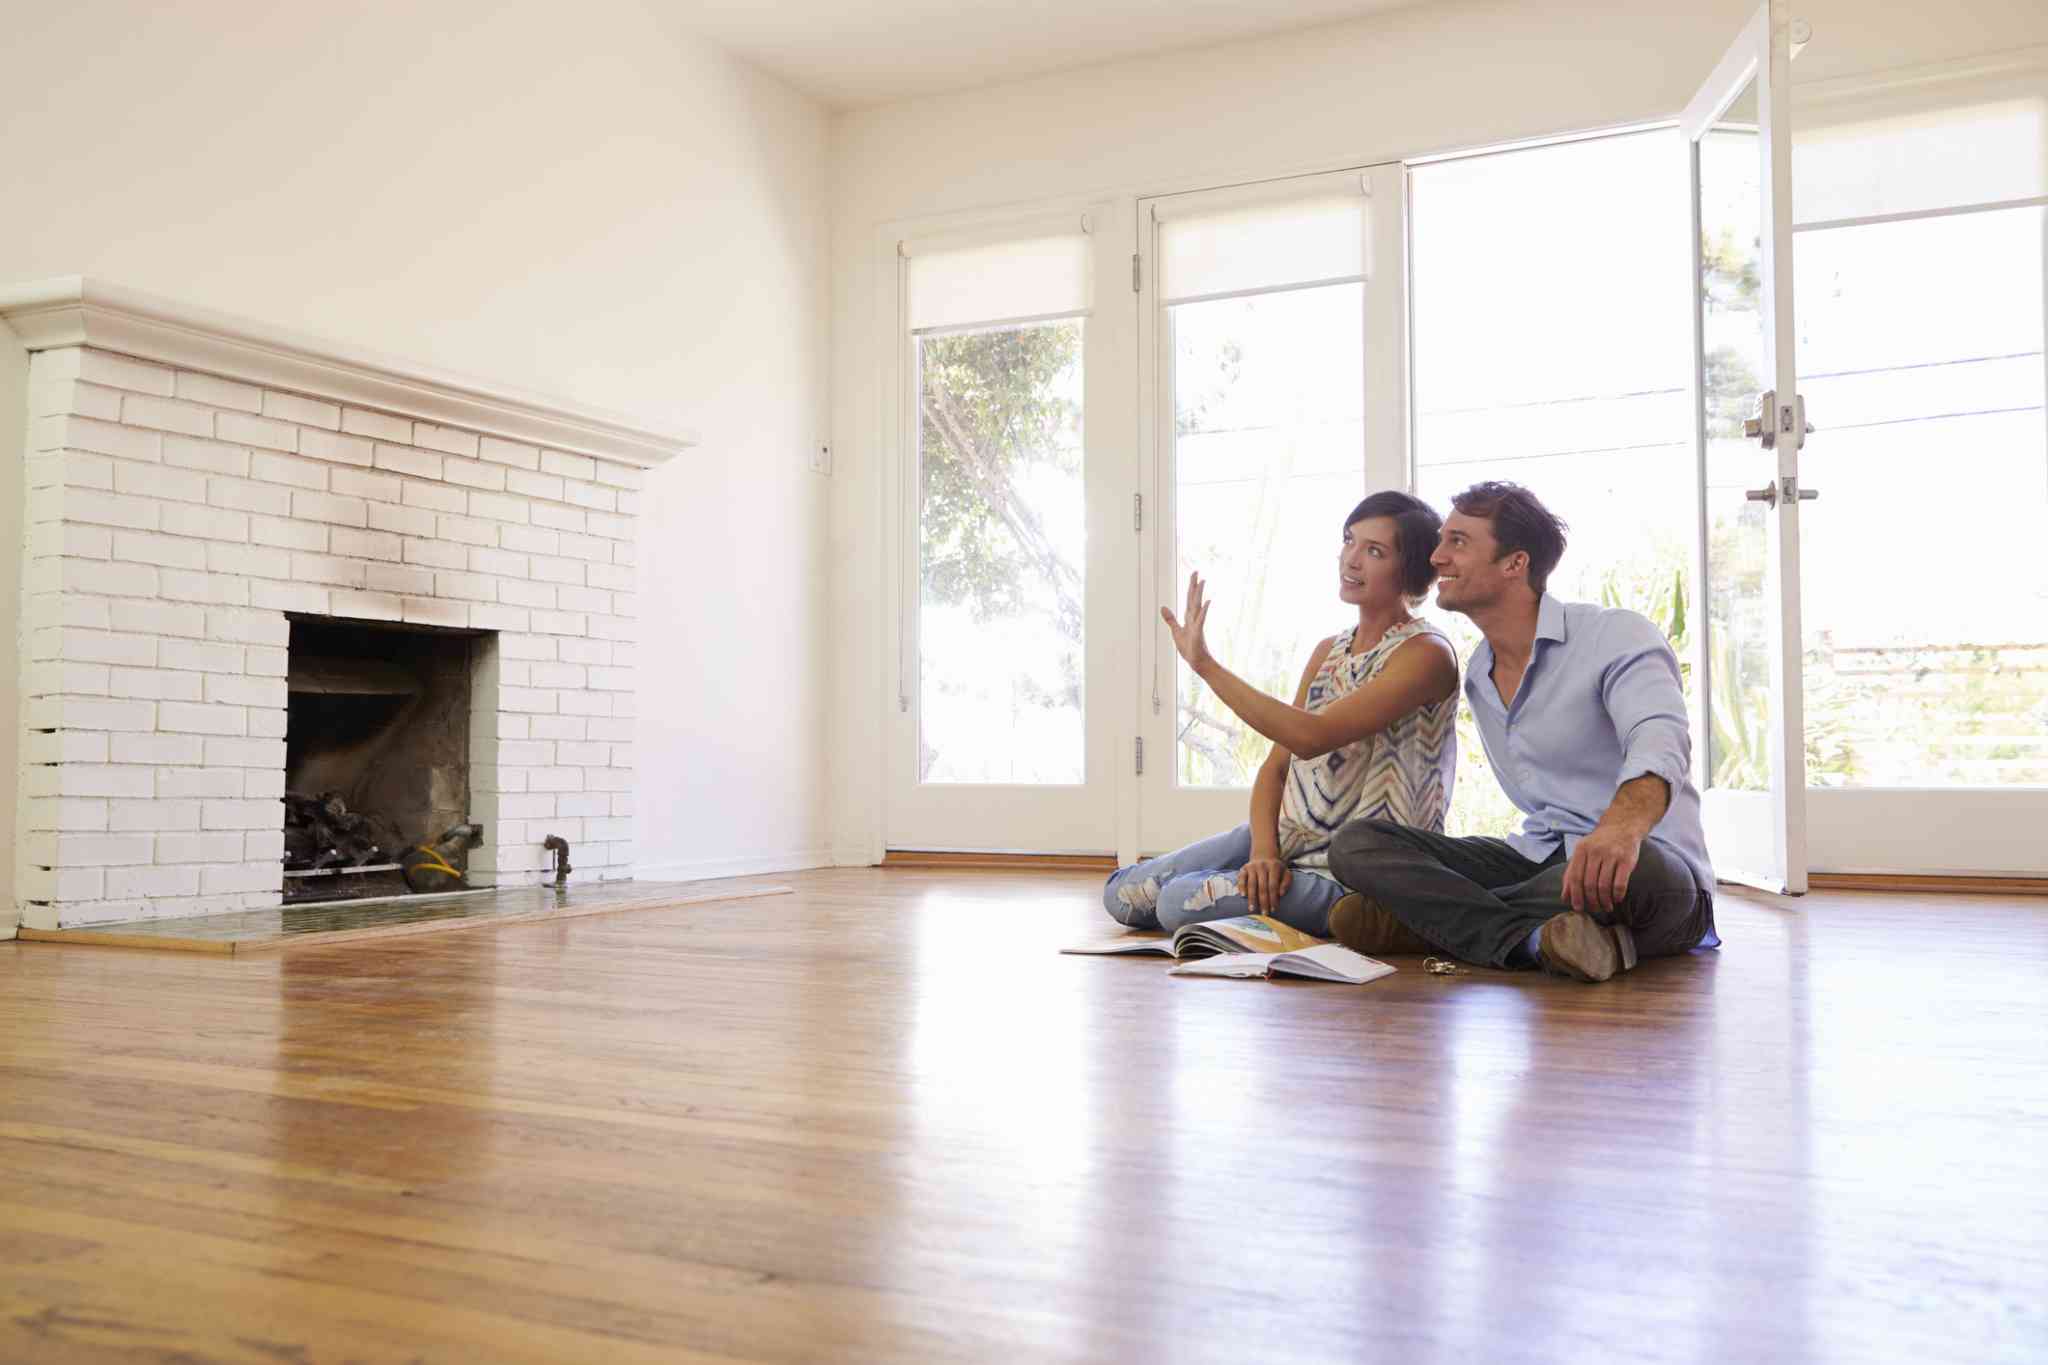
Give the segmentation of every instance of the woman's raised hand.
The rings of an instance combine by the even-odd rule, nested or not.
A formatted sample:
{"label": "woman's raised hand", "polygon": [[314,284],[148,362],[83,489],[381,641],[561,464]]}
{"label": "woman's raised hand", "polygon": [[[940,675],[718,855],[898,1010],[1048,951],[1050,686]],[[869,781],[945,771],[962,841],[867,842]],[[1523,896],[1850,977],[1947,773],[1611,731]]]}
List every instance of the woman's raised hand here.
{"label": "woman's raised hand", "polygon": [[1210,603],[1204,599],[1204,585],[1199,573],[1191,573],[1187,593],[1184,618],[1177,618],[1169,608],[1161,606],[1161,615],[1172,636],[1177,652],[1194,669],[1211,660],[1203,632]]}

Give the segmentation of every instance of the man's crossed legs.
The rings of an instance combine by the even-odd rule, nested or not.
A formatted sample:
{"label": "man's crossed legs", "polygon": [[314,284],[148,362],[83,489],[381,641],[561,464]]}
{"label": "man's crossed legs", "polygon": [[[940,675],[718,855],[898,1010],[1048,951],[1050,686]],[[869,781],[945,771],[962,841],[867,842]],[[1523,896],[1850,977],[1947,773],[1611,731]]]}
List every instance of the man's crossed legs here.
{"label": "man's crossed legs", "polygon": [[1542,966],[1587,980],[1604,980],[1643,957],[1669,955],[1720,943],[1713,930],[1711,888],[1699,888],[1687,863],[1646,839],[1620,905],[1610,912],[1575,913],[1562,896],[1567,860],[1562,848],[1543,864],[1529,860],[1500,838],[1445,836],[1381,820],[1360,820],[1340,828],[1330,847],[1330,869],[1345,886],[1363,895],[1366,903],[1342,905],[1331,912],[1333,936],[1362,952],[1438,951],[1471,963],[1504,968]]}

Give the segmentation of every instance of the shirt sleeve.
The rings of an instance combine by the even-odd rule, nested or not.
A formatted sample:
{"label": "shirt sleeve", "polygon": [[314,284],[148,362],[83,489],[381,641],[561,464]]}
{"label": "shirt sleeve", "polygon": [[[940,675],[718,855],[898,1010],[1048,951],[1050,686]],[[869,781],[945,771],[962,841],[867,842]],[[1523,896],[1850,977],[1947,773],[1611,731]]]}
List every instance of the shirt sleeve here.
{"label": "shirt sleeve", "polygon": [[1618,612],[1610,618],[1608,658],[1600,679],[1602,698],[1623,751],[1616,787],[1640,775],[1655,774],[1675,792],[1690,776],[1690,728],[1676,655],[1656,627],[1636,613]]}

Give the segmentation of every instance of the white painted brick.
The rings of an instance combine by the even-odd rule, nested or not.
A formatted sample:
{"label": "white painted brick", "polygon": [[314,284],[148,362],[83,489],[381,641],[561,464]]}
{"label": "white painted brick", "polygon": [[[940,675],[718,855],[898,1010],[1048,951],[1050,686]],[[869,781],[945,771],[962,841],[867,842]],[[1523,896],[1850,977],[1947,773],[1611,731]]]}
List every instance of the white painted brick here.
{"label": "white painted brick", "polygon": [[117,764],[167,765],[189,766],[201,763],[203,759],[203,738],[196,735],[148,733],[144,734],[113,735],[110,747],[110,761]]}
{"label": "white painted brick", "polygon": [[23,694],[31,697],[71,695],[104,696],[112,693],[109,665],[58,661],[45,661],[24,665],[19,672]]}
{"label": "white painted brick", "polygon": [[438,481],[442,475],[442,456],[419,451],[405,446],[394,446],[380,443],[375,446],[374,463],[376,468],[412,476],[419,479]]}
{"label": "white painted brick", "polygon": [[411,445],[463,456],[476,456],[479,450],[479,438],[472,433],[415,421]]}
{"label": "white painted brick", "polygon": [[613,542],[611,561],[618,565],[632,565],[637,563],[637,543],[631,540]]}
{"label": "white painted brick", "polygon": [[612,595],[602,590],[564,585],[558,589],[558,605],[562,610],[595,613],[606,613],[612,609]]}
{"label": "white painted brick", "polygon": [[431,483],[408,481],[404,486],[402,500],[405,505],[432,509],[437,512],[459,514],[466,512],[468,495],[464,490]]}
{"label": "white painted brick", "polygon": [[565,501],[576,506],[605,513],[611,513],[616,507],[617,492],[613,489],[577,481],[568,481],[565,486]]}
{"label": "white painted brick", "polygon": [[596,461],[595,479],[599,482],[626,489],[637,490],[643,486],[644,470],[603,461]]}
{"label": "white painted brick", "polygon": [[[199,698],[199,673],[183,673],[174,669],[111,669],[105,690],[112,696],[125,696],[149,702],[197,702]],[[164,641],[158,641],[158,664],[164,656]]]}
{"label": "white painted brick", "polygon": [[[214,736],[204,740],[204,762],[210,766],[253,768],[282,770],[285,763],[285,741],[281,738],[240,738]],[[282,814],[273,803],[269,807],[269,819],[248,827],[265,827],[271,819],[281,823]]]}
{"label": "white painted brick", "polygon": [[498,765],[505,768],[520,768],[553,766],[555,745],[549,742],[531,741],[507,741],[499,743],[497,757]]}
{"label": "white painted brick", "polygon": [[[74,451],[31,456],[25,462],[25,486],[33,490],[70,489],[94,489],[111,492],[114,485],[114,460],[105,456]],[[48,519],[54,519],[63,515],[61,501]]]}
{"label": "white painted brick", "polygon": [[504,713],[480,707],[471,711],[471,733],[474,743],[494,745],[501,740],[526,738],[531,717],[523,714]]}
{"label": "white painted brick", "polygon": [[403,542],[403,557],[406,562],[430,565],[436,568],[466,570],[468,563],[468,549],[462,545],[431,539],[409,539]]}
{"label": "white painted brick", "polygon": [[425,569],[378,563],[369,563],[366,568],[366,587],[378,592],[420,596],[430,595],[433,590],[433,572]]}
{"label": "white painted brick", "polygon": [[531,626],[529,612],[522,608],[492,604],[476,603],[470,607],[470,622],[473,629],[504,631],[525,631]]}
{"label": "white painted brick", "polygon": [[160,902],[128,900],[109,900],[68,902],[62,906],[62,928],[79,928],[102,924],[125,923],[158,916],[165,913],[163,907],[184,907],[198,902],[179,899]]}
{"label": "white painted brick", "polygon": [[[234,542],[246,542],[249,534],[249,516],[245,512],[205,506],[169,505],[163,509],[160,530],[171,535]],[[195,567],[204,568],[203,553],[201,563]]]}
{"label": "white painted brick", "polygon": [[532,686],[531,677],[532,664],[525,661],[501,659],[496,664],[496,681],[499,686],[522,687]]}
{"label": "white painted brick", "polygon": [[530,677],[532,685],[541,687],[564,688],[583,688],[586,684],[587,671],[583,666],[557,662],[535,662],[530,665]]}
{"label": "white painted brick", "polygon": [[[328,545],[327,529],[324,525],[312,524],[292,519],[258,516],[251,519],[250,538],[254,544],[312,552],[324,552]],[[285,573],[289,572],[287,559]]]}
{"label": "white painted brick", "polygon": [[588,717],[557,715],[534,715],[529,718],[529,727],[533,738],[560,741],[581,741],[587,738]]}
{"label": "white painted brick", "polygon": [[341,469],[330,472],[330,489],[335,493],[382,503],[395,504],[400,501],[402,481],[396,476]]}
{"label": "white painted brick", "polygon": [[282,866],[248,863],[209,865],[201,868],[202,889],[205,894],[214,895],[238,892],[276,890],[280,885],[282,880]]}
{"label": "white painted brick", "polygon": [[481,450],[467,453],[479,454],[482,459],[523,471],[534,471],[539,469],[540,453],[537,447],[484,435],[481,439]]}
{"label": "white painted brick", "polygon": [[269,769],[241,769],[244,785],[243,796],[252,799],[282,800],[286,791],[285,782],[286,776],[284,768]]}
{"label": "white painted brick", "polygon": [[190,831],[198,828],[200,803],[196,801],[154,800],[118,800],[109,802],[109,830],[113,832],[172,831]]}
{"label": "white painted brick", "polygon": [[564,765],[575,765],[579,768],[587,766],[608,766],[611,754],[611,745],[599,742],[586,742],[580,743],[565,742],[557,744],[557,763]]}
{"label": "white painted brick", "polygon": [[52,367],[54,373],[69,373],[76,377],[107,386],[166,396],[174,393],[173,371],[100,350],[77,348],[62,355],[58,364]]}
{"label": "white painted brick", "polygon": [[176,799],[239,799],[245,795],[244,784],[245,770],[228,768],[168,767],[154,770],[155,796]]}
{"label": "white painted brick", "polygon": [[390,593],[353,591],[336,589],[329,594],[330,613],[338,617],[398,621],[403,619],[401,597]]}
{"label": "white painted brick", "polygon": [[148,635],[92,631],[61,627],[34,631],[30,637],[30,659],[150,667],[156,664],[156,638]]}
{"label": "white painted brick", "polygon": [[342,431],[371,437],[381,441],[391,441],[408,446],[412,441],[413,425],[410,421],[382,413],[359,409],[350,408],[344,410],[342,418]]}
{"label": "white painted brick", "polygon": [[612,814],[617,817],[630,817],[634,812],[635,798],[633,793],[628,792],[612,793]]}
{"label": "white painted brick", "polygon": [[[261,409],[265,416],[306,427],[324,429],[328,432],[339,431],[341,410],[334,404],[294,394],[266,391],[261,398]],[[305,449],[305,438],[313,433],[301,433],[301,450]]]}
{"label": "white painted brick", "polygon": [[463,544],[495,547],[498,543],[498,527],[494,524],[465,517],[444,514],[439,517],[437,525],[438,534],[442,539]]}
{"label": "white painted brick", "polygon": [[30,831],[51,831],[69,833],[89,833],[106,831],[108,826],[108,802],[104,799],[44,797],[20,801],[22,829]]}
{"label": "white painted brick", "polygon": [[155,596],[159,588],[158,570],[151,566],[65,558],[36,560],[30,567],[30,589],[32,593],[43,594],[69,592],[110,596]]}
{"label": "white painted brick", "polygon": [[53,901],[97,900],[103,897],[105,870],[96,867],[55,869],[21,864],[16,871],[16,895],[20,900]]}
{"label": "white painted brick", "polygon": [[612,616],[593,618],[592,633],[599,638],[617,641],[631,641],[638,638],[637,622],[629,618]]}
{"label": "white painted brick", "polygon": [[257,480],[284,485],[307,491],[322,491],[327,487],[328,466],[315,461],[258,451],[251,456],[250,475]]}
{"label": "white painted brick", "polygon": [[511,578],[526,578],[530,571],[530,561],[526,556],[495,549],[477,547],[468,549],[468,566],[472,572],[491,574]]}
{"label": "white painted brick", "polygon": [[451,456],[444,460],[444,478],[448,483],[469,488],[501,492],[505,488],[507,471],[502,467]]}
{"label": "white painted brick", "polygon": [[499,801],[499,816],[505,820],[528,820],[553,818],[556,814],[556,800],[553,794],[503,795]]}
{"label": "white painted brick", "polygon": [[152,499],[83,489],[66,489],[64,499],[64,515],[71,520],[139,530],[155,530],[160,522],[160,505]]}
{"label": "white painted brick", "polygon": [[114,535],[113,554],[117,561],[193,570],[204,570],[207,565],[206,547],[202,542],[182,537],[156,534],[151,532],[122,530]]}
{"label": "white painted brick", "polygon": [[526,781],[527,771],[522,768],[502,768],[486,765],[473,765],[470,771],[470,784],[472,793],[483,794],[522,793],[528,790]]}
{"label": "white painted brick", "polygon": [[[208,633],[204,609],[192,605],[139,600],[119,600],[110,604],[109,619],[113,630],[134,634],[202,638]],[[160,640],[158,647],[160,665],[162,644]]]}
{"label": "white painted brick", "polygon": [[183,670],[240,673],[244,664],[244,650],[236,645],[180,640],[164,640],[159,643],[159,666]]}
{"label": "white painted brick", "polygon": [[290,514],[291,490],[286,487],[218,476],[209,481],[206,499],[212,506],[239,511],[286,517]]}
{"label": "white painted brick", "polygon": [[343,587],[359,589],[364,586],[366,565],[360,560],[326,555],[300,554],[292,556],[292,578],[299,583],[336,585]]}
{"label": "white painted brick", "polygon": [[477,491],[469,495],[469,511],[472,516],[510,523],[525,524],[529,518],[529,501],[523,497]]}
{"label": "white painted brick", "polygon": [[112,556],[113,531],[109,528],[67,522],[39,524],[30,528],[30,552],[32,556],[54,555],[106,560]]}
{"label": "white painted brick", "polygon": [[611,590],[632,591],[635,585],[636,576],[632,568],[611,564],[589,563],[585,569],[586,581],[592,586]]}
{"label": "white painted brick", "polygon": [[623,840],[631,837],[631,820],[607,818],[586,821],[585,837],[589,840],[598,841]]}
{"label": "white painted brick", "polygon": [[561,531],[580,533],[585,530],[588,513],[581,509],[543,502],[534,502],[529,509],[533,525]]}
{"label": "white painted brick", "polygon": [[30,449],[37,451],[73,450],[160,464],[164,440],[161,433],[78,416],[37,418],[31,425]]}
{"label": "white painted brick", "polygon": [[56,868],[96,866],[107,870],[117,866],[148,865],[153,861],[153,838],[146,834],[62,834],[53,839],[47,861],[39,858],[35,860]]}
{"label": "white painted brick", "polygon": [[487,576],[460,572],[441,572],[436,574],[436,595],[476,602],[494,602],[496,598],[495,582]]}
{"label": "white painted brick", "polygon": [[250,601],[252,606],[280,611],[319,615],[330,614],[330,597],[328,589],[309,584],[259,580],[251,583]]}
{"label": "white painted brick", "polygon": [[[206,675],[205,680],[205,697],[208,702],[240,707],[281,709],[286,707],[288,699],[287,685],[285,679],[222,675]],[[164,724],[159,720],[164,729],[177,728]]]}
{"label": "white painted brick", "polygon": [[29,416],[77,415],[110,421],[118,421],[122,395],[120,391],[74,380],[39,380],[32,361],[29,393],[30,403]]}
{"label": "white painted brick", "polygon": [[468,603],[444,601],[432,598],[406,597],[401,599],[403,618],[406,622],[460,628],[468,626]]}
{"label": "white painted brick", "polygon": [[503,578],[498,584],[499,601],[523,608],[553,609],[557,606],[556,595],[557,590],[554,585],[542,583],[538,584]]}
{"label": "white painted brick", "polygon": [[216,416],[215,432],[220,439],[241,444],[284,451],[295,451],[298,447],[298,428],[290,423],[234,412],[221,412]]}
{"label": "white painted brick", "polygon": [[293,496],[293,516],[298,519],[316,521],[362,528],[367,526],[367,505],[359,498],[343,497],[325,493],[295,492]]}
{"label": "white painted brick", "polygon": [[614,698],[623,694],[583,691],[572,691],[562,693],[560,709],[565,713],[592,716],[608,716],[614,713]]}
{"label": "white painted brick", "polygon": [[361,559],[397,562],[402,559],[402,542],[399,536],[387,532],[358,530],[338,527],[331,531],[329,548],[332,553]]}
{"label": "white painted brick", "polygon": [[[217,574],[233,574],[270,578],[287,578],[290,571],[290,556],[286,548],[252,545],[209,543],[207,548],[208,570]],[[318,543],[305,545],[299,548],[317,551],[325,548],[326,539],[324,527],[304,527],[309,539],[317,532]],[[279,522],[273,524],[268,533],[280,537],[289,533],[276,529],[291,523]],[[251,528],[252,540],[257,534],[257,522],[252,519]]]}
{"label": "white painted brick", "polygon": [[533,620],[533,628],[536,633],[545,634],[578,636],[588,634],[588,619],[584,614],[569,612],[535,612]]}
{"label": "white painted brick", "polygon": [[200,886],[200,873],[197,867],[171,865],[167,866],[116,868],[106,870],[108,898],[186,896],[198,894]]}
{"label": "white painted brick", "polygon": [[395,506],[373,501],[368,503],[368,523],[371,530],[432,538],[437,532],[437,513],[427,509]]}
{"label": "white painted brick", "polygon": [[90,596],[80,592],[32,592],[25,597],[27,608],[23,618],[23,627],[31,629],[45,628],[53,625],[74,626],[90,629],[111,629],[111,619],[108,599]]}
{"label": "white painted brick", "polygon": [[215,640],[240,644],[285,647],[290,639],[290,621],[271,611],[232,611],[223,609],[208,611],[208,635]]}
{"label": "white painted brick", "polygon": [[635,685],[632,670],[616,668],[591,668],[588,685],[592,690],[624,692],[633,690]]}
{"label": "white painted brick", "polygon": [[609,544],[600,538],[564,532],[561,538],[563,556],[585,561],[602,562],[608,563],[611,557]]}
{"label": "white painted brick", "polygon": [[174,390],[177,397],[191,402],[254,413],[262,409],[262,391],[255,387],[207,375],[181,371],[175,375]]}
{"label": "white painted brick", "polygon": [[[249,738],[285,738],[288,732],[288,712],[284,710],[252,709],[249,714]],[[337,593],[336,596],[351,597],[355,594]],[[339,616],[349,614],[337,611],[332,614]],[[278,778],[282,782],[282,773]]]}
{"label": "white painted brick", "polygon": [[618,766],[610,768],[585,770],[589,789],[612,791],[630,791],[634,784],[634,772],[629,766]]}
{"label": "white painted brick", "polygon": [[546,636],[527,634],[523,635],[500,635],[498,643],[501,656],[505,659],[551,660],[557,657],[554,640]]}
{"label": "white painted brick", "polygon": [[246,834],[239,830],[231,832],[162,835],[157,840],[157,862],[161,865],[224,862],[240,858]]}
{"label": "white painted brick", "polygon": [[641,493],[621,490],[618,495],[617,511],[622,515],[637,516],[641,510]]}
{"label": "white painted brick", "polygon": [[506,489],[508,493],[524,496],[559,501],[563,499],[564,481],[558,476],[531,473],[516,469],[507,471]]}
{"label": "white painted brick", "polygon": [[586,481],[594,479],[596,471],[596,462],[588,457],[543,450],[540,467],[546,472]]}
{"label": "white painted brick", "polygon": [[538,689],[505,687],[500,689],[498,704],[501,710],[520,712],[544,713],[557,711],[559,698],[554,691]]}
{"label": "white painted brick", "polygon": [[612,799],[607,793],[562,793],[557,796],[558,811],[561,816],[579,818],[596,816],[603,817],[611,814],[610,804]]}
{"label": "white painted brick", "polygon": [[164,438],[163,461],[168,466],[236,477],[245,477],[249,469],[250,455],[246,449],[213,441],[173,435]]}
{"label": "white painted brick", "polygon": [[534,579],[544,582],[563,584],[581,585],[584,581],[585,569],[581,561],[536,555],[531,559],[531,574]]}
{"label": "white painted brick", "polygon": [[244,707],[203,703],[166,702],[159,704],[157,725],[160,732],[243,736],[247,729],[247,714]]}
{"label": "white painted brick", "polygon": [[630,691],[608,694],[612,701],[612,714],[621,717],[632,717],[637,715],[637,693]]}
{"label": "white painted brick", "polygon": [[29,733],[23,736],[21,747],[21,761],[30,764],[100,764],[108,761],[109,735],[84,731],[46,731]]}
{"label": "white painted brick", "polygon": [[504,548],[524,553],[553,556],[559,554],[560,532],[523,526],[509,525],[501,528],[500,543]]}
{"label": "white painted brick", "polygon": [[281,826],[267,831],[252,831],[245,834],[243,856],[247,860],[253,862],[281,863],[284,857],[284,831]]}
{"label": "white painted brick", "polygon": [[372,442],[365,438],[312,427],[301,431],[300,453],[307,457],[365,468],[371,467],[374,462]]}
{"label": "white painted brick", "polygon": [[[131,427],[149,428],[208,438],[214,436],[214,413],[212,409],[167,398],[132,393],[124,396],[122,406],[122,422]],[[161,444],[157,447],[161,458]]]}

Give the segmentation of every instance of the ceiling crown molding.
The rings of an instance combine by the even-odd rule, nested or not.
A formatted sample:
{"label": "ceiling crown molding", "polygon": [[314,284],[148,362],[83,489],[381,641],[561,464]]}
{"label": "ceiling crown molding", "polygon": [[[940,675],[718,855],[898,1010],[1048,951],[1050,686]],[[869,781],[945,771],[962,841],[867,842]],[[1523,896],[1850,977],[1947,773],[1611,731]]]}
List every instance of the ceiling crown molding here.
{"label": "ceiling crown molding", "polygon": [[657,466],[697,443],[693,432],[652,427],[624,415],[529,392],[214,311],[92,278],[71,276],[0,288],[0,316],[31,352],[81,345],[263,386],[645,468]]}

